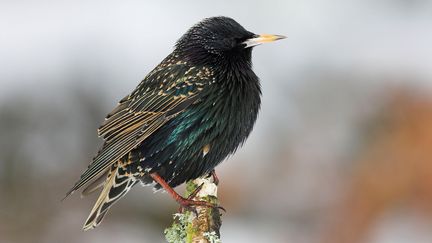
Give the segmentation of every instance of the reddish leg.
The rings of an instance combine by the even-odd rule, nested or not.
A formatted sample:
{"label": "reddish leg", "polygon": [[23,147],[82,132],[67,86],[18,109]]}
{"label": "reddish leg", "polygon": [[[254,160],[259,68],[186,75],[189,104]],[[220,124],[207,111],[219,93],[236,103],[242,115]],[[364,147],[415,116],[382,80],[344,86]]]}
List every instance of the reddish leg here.
{"label": "reddish leg", "polygon": [[219,179],[216,174],[216,171],[213,169],[210,173],[213,178],[213,183],[216,185],[220,184],[219,183]]}
{"label": "reddish leg", "polygon": [[192,208],[191,209],[191,205],[199,206],[203,206],[221,209],[225,211],[224,209],[218,206],[208,202],[204,201],[197,201],[190,199],[192,198],[198,193],[201,188],[201,184],[187,199],[181,196],[171,187],[169,185],[165,180],[156,173],[153,173],[149,175],[166,190],[180,205],[181,207],[186,208],[194,212],[197,214],[196,210]]}

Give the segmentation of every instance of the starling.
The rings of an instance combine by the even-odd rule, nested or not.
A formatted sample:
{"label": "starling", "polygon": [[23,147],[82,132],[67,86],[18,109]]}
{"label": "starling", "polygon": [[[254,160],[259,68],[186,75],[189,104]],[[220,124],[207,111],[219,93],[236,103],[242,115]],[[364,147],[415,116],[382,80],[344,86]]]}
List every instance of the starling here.
{"label": "starling", "polygon": [[252,70],[251,58],[252,48],[257,45],[285,38],[279,35],[257,35],[245,29],[233,19],[226,17],[212,17],[203,20],[189,29],[177,42],[173,51],[154,69],[149,73],[133,92],[121,99],[116,108],[108,114],[98,131],[99,136],[104,139],[104,144],[84,173],[68,193],[66,197],[86,184],[83,194],[87,194],[102,186],[102,191],[84,225],[84,230],[92,229],[99,224],[111,206],[139,182],[144,185],[152,184],[157,189],[165,189],[181,206],[196,205],[212,206],[205,202],[195,201],[182,197],[172,189],[185,182],[214,172],[214,168],[244,142],[252,130],[259,111],[261,91],[259,79]]}

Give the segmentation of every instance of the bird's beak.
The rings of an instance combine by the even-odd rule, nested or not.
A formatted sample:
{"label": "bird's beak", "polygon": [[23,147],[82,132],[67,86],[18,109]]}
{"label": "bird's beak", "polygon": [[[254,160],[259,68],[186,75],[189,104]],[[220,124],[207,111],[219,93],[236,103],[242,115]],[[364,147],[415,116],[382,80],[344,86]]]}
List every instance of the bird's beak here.
{"label": "bird's beak", "polygon": [[242,43],[246,45],[245,48],[247,48],[259,45],[265,43],[271,42],[282,39],[286,38],[285,36],[279,35],[262,34],[249,39],[248,39]]}

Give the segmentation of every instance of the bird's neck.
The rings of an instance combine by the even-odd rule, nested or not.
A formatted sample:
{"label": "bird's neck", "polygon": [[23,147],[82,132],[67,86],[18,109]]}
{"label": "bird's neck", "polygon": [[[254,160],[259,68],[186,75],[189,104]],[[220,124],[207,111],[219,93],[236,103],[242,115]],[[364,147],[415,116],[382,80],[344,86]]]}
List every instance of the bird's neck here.
{"label": "bird's neck", "polygon": [[214,72],[217,76],[216,79],[222,82],[231,87],[246,88],[245,86],[253,86],[258,85],[258,79],[252,70],[251,63],[250,59],[236,56],[226,57],[228,60],[220,62],[216,65],[213,66]]}

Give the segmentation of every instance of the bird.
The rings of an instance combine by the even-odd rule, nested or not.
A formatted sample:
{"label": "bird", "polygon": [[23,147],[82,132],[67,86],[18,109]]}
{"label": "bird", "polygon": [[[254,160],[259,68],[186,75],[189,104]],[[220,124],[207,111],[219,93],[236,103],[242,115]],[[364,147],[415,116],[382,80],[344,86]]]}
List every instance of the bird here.
{"label": "bird", "polygon": [[191,27],[176,43],[172,52],[144,78],[132,92],[119,101],[118,105],[108,114],[98,130],[98,134],[104,141],[102,146],[90,164],[64,198],[86,185],[81,194],[86,195],[103,188],[83,227],[84,230],[92,229],[99,225],[111,206],[121,198],[136,184],[151,185],[157,190],[164,189],[182,206],[200,205],[213,206],[206,202],[196,201],[180,196],[173,188],[188,181],[210,174],[216,176],[214,168],[243,144],[251,132],[257,119],[261,101],[261,87],[259,79],[252,69],[252,48],[258,45],[286,38],[285,36],[265,34],[257,35],[247,30],[232,18],[221,16],[205,18]]}

